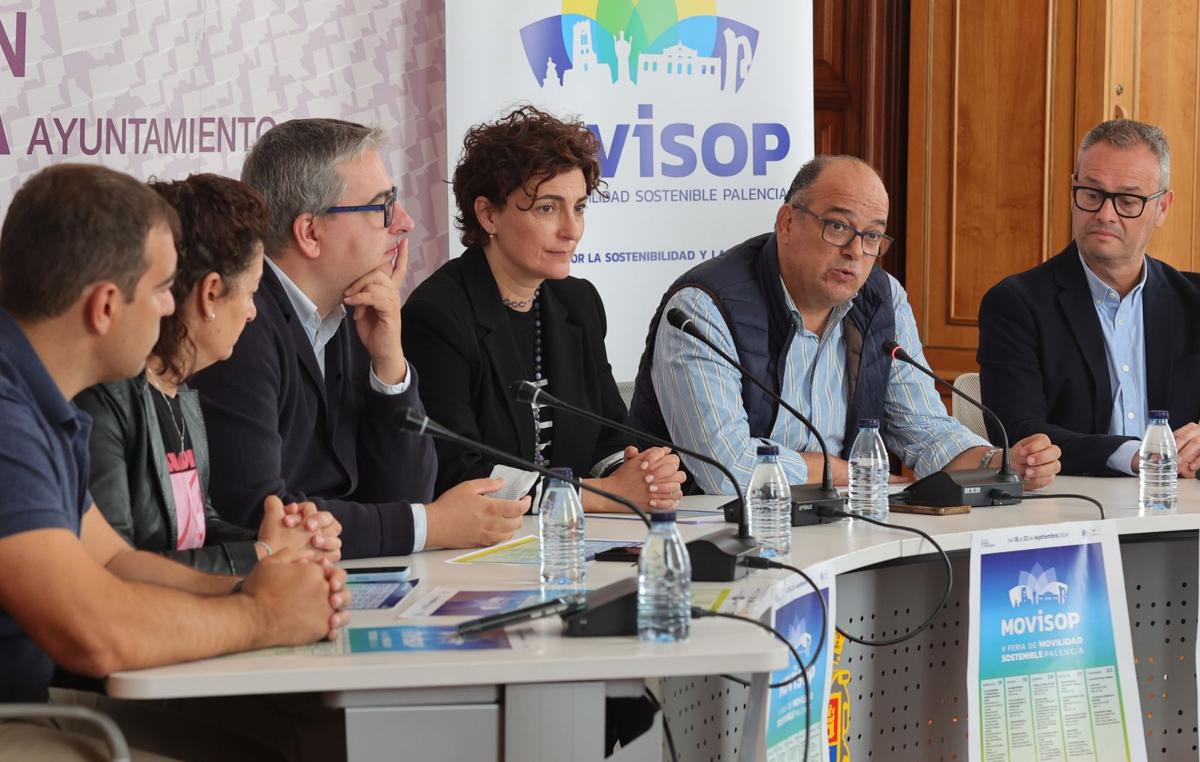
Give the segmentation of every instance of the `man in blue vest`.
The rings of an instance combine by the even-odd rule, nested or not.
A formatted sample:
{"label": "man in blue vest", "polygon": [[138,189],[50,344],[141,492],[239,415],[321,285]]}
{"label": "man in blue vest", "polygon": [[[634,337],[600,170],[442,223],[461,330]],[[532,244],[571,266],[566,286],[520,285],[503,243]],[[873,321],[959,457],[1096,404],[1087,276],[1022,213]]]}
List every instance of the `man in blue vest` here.
{"label": "man in blue vest", "polygon": [[[861,418],[879,418],[885,443],[919,478],[937,470],[997,466],[999,450],[948,416],[930,378],[888,357],[881,345],[893,338],[920,362],[924,362],[916,324],[903,287],[874,263],[893,240],[884,233],[889,198],[877,173],[857,157],[820,155],[801,168],[776,216],[774,232],[757,236],[690,270],[672,285],[653,319],[639,370],[630,416],[633,424],[710,455],[729,467],[742,484],[748,482],[760,439],[780,446],[780,461],[793,484],[820,480],[821,457],[815,437],[703,343],[660,320],[665,312],[676,307],[693,319],[702,332],[813,421],[830,447],[834,483],[847,484],[849,452]],[[1012,462],[1031,489],[1047,486],[1059,469],[1059,450],[1044,434],[1033,434],[1012,446]],[[719,471],[684,457],[698,484],[707,493],[728,493],[733,490]]]}

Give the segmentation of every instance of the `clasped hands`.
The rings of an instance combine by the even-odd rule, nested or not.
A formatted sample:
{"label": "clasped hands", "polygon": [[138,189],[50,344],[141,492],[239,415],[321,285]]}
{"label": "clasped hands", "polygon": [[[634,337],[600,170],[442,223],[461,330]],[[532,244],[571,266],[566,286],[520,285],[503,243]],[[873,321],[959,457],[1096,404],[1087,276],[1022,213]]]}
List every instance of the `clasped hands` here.
{"label": "clasped hands", "polygon": [[[296,619],[296,632],[304,632],[305,626],[311,636],[335,639],[340,628],[349,622],[350,591],[346,589],[346,572],[333,563],[341,557],[340,522],[328,512],[319,510],[315,504],[308,501],[284,505],[278,496],[270,495],[264,501],[264,514],[258,536],[261,542],[270,546],[271,554],[262,560],[245,582],[245,591],[267,603],[268,608],[281,612],[287,610],[286,618]],[[297,578],[285,568],[297,563],[310,565]],[[277,580],[288,589],[278,589],[275,584]]]}
{"label": "clasped hands", "polygon": [[290,548],[310,548],[317,553],[317,557],[337,561],[341,556],[341,525],[333,515],[326,511],[319,510],[315,504],[309,501],[284,505],[278,496],[270,495],[265,498],[263,517],[258,534],[260,553],[262,543],[268,545],[272,554]]}

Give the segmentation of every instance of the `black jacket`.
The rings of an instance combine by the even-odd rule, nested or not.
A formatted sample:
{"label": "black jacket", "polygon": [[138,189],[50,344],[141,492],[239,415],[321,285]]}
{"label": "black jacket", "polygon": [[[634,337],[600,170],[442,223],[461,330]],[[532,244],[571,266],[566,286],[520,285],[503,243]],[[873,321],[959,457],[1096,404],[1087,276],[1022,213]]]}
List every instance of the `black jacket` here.
{"label": "black jacket", "polygon": [[205,547],[191,550],[176,550],[177,518],[161,433],[150,386],[143,375],[120,382],[97,385],[83,391],[73,402],[94,419],[90,439],[90,487],[95,503],[112,527],[135,548],[154,552],[206,572],[245,576],[258,560],[253,544],[257,531],[222,520],[214,510],[209,495],[209,454],[204,422],[197,393],[185,386],[178,390],[183,416],[191,439],[205,507],[206,523]]}
{"label": "black jacket", "polygon": [[354,558],[409,554],[414,540],[411,502],[430,500],[437,462],[429,438],[401,431],[393,419],[401,407],[423,412],[415,367],[409,364],[412,381],[406,393],[388,396],[369,387],[370,358],[358,335],[349,311],[325,349],[325,376],[320,372],[313,349],[278,277],[266,266],[256,298],[257,318],[245,328],[230,359],[212,365],[194,377],[190,384],[199,391],[210,437],[213,502],[227,519],[256,527],[261,520],[263,498],[277,493],[284,502],[311,500],[342,522],[343,557]]}
{"label": "black jacket", "polygon": [[[1102,331],[1077,249],[1073,244],[1040,266],[1005,279],[986,293],[979,311],[980,336],[978,354],[983,402],[994,410],[1006,426],[1011,443],[1035,433],[1045,433],[1062,451],[1062,474],[1117,475],[1105,464],[1114,451],[1132,436],[1108,435],[1113,401]],[[1168,409],[1172,429],[1200,419],[1200,318],[1200,275],[1180,272],[1159,261],[1146,256],[1147,277],[1142,296],[1148,409]],[[998,433],[989,420],[989,431],[994,442]]]}
{"label": "black jacket", "polygon": [[[497,286],[481,249],[473,248],[443,266],[414,290],[403,309],[402,330],[406,356],[422,369],[422,395],[431,418],[455,432],[531,460],[534,442],[530,406],[514,402],[507,389],[510,383],[527,377]],[[541,287],[545,374],[549,384],[546,391],[567,402],[623,423],[627,411],[615,384],[605,348],[606,316],[598,292],[588,281],[570,277],[562,280],[546,280]],[[553,411],[552,465],[572,468],[578,476],[588,475],[597,462],[633,443],[633,438],[567,413]],[[437,488],[439,492],[467,479],[489,476],[494,462],[477,451],[440,441],[436,444],[439,461]]]}

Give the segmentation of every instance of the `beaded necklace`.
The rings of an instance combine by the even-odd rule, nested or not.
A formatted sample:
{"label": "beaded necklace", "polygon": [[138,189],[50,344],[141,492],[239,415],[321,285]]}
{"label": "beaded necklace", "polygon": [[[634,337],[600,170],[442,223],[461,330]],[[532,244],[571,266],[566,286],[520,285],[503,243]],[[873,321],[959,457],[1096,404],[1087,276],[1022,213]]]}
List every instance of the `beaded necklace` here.
{"label": "beaded necklace", "polygon": [[[535,329],[534,350],[534,385],[540,388],[547,386],[548,382],[543,373],[543,357],[541,304],[538,298],[540,290],[534,292],[533,301],[534,325]],[[551,444],[551,440],[541,441],[542,432],[553,426],[553,421],[548,419],[543,422],[541,414],[542,405],[532,403],[531,409],[534,431],[534,463],[545,468],[548,462],[547,458],[543,454],[543,450]]]}

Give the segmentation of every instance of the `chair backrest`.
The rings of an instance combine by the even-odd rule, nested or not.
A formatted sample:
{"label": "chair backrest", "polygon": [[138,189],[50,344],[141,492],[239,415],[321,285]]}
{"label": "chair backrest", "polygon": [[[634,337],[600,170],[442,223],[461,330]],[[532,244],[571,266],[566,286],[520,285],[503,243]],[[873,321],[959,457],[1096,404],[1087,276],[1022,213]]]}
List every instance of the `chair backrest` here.
{"label": "chair backrest", "polygon": [[[977,407],[953,394],[952,401],[952,413],[955,418],[974,433],[984,438],[988,437],[983,413]],[[961,374],[954,381],[955,388],[976,399],[980,397],[980,386],[979,373],[970,372]]]}
{"label": "chair backrest", "polygon": [[12,719],[67,719],[95,725],[99,731],[101,739],[107,744],[110,754],[110,762],[130,762],[131,756],[125,737],[113,720],[106,715],[87,707],[74,705],[61,705],[45,703],[15,704],[0,704],[0,721]]}

